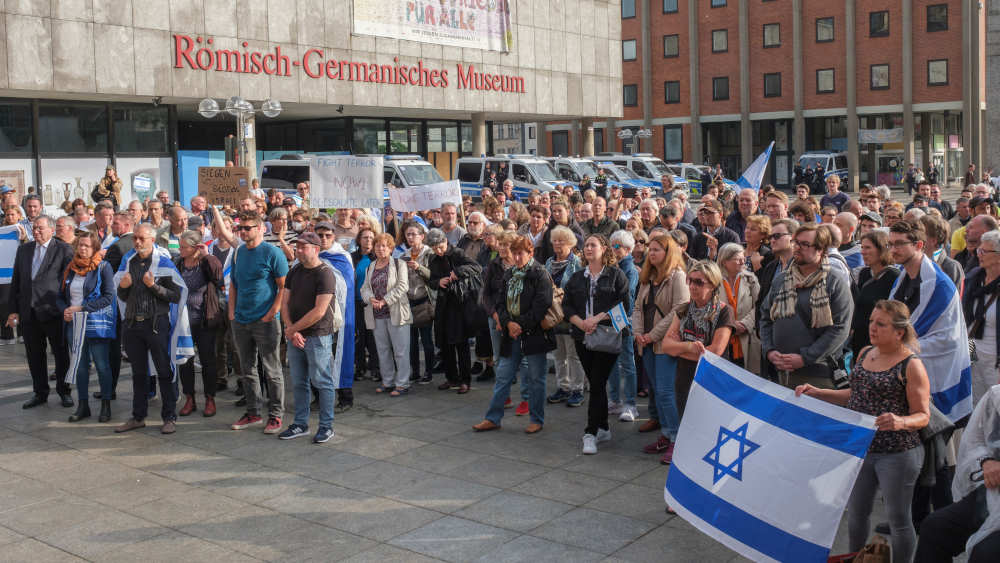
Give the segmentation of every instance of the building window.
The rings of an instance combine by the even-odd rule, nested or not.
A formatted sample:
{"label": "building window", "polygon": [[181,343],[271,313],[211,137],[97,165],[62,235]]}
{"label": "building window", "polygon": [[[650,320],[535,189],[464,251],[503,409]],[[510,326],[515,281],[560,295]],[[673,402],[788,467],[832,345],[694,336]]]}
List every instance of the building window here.
{"label": "building window", "polygon": [[816,42],[818,43],[834,41],[834,17],[826,17],[816,19]]}
{"label": "building window", "polygon": [[780,46],[781,42],[780,37],[780,24],[776,23],[769,24],[764,24],[763,29],[763,46],[764,48]]}
{"label": "building window", "polygon": [[948,4],[927,5],[927,32],[947,31],[948,27]]}
{"label": "building window", "polygon": [[820,69],[816,71],[816,89],[817,93],[833,93],[835,90],[835,70],[831,68],[832,69]]}
{"label": "building window", "polygon": [[43,153],[93,153],[108,154],[108,121],[106,105],[63,104],[39,104],[39,150]]}
{"label": "building window", "polygon": [[724,7],[728,4],[726,0],[711,0],[711,7],[713,8],[720,7]]}
{"label": "building window", "polygon": [[929,60],[927,64],[928,74],[928,85],[932,86],[945,85],[949,84],[948,75],[948,59],[941,59],[939,60]]}
{"label": "building window", "polygon": [[5,103],[0,106],[0,153],[30,153],[33,149],[33,111],[30,103]]}
{"label": "building window", "polygon": [[112,111],[114,127],[114,139],[115,151],[119,153],[169,153],[168,128],[168,111],[167,107],[115,106]]}
{"label": "building window", "polygon": [[569,131],[554,131],[552,134],[552,155],[565,155],[569,154]]}
{"label": "building window", "polygon": [[673,35],[665,35],[663,39],[664,58],[668,58],[679,57],[679,36],[675,34]]}
{"label": "building window", "polygon": [[729,81],[728,77],[714,77],[712,82],[713,90],[713,100],[729,100]]}
{"label": "building window", "polygon": [[671,162],[679,162],[683,160],[683,129],[682,125],[668,125],[664,127],[664,160]]}
{"label": "building window", "polygon": [[781,97],[781,73],[764,73],[764,97]]}
{"label": "building window", "polygon": [[621,15],[622,19],[634,18],[636,15],[635,0],[622,0],[621,5]]}
{"label": "building window", "polygon": [[623,85],[623,105],[628,107],[632,107],[637,106],[637,85],[635,84]]}
{"label": "building window", "polygon": [[632,39],[628,40],[622,40],[622,55],[624,61],[635,61],[637,56],[636,49],[636,39]]}
{"label": "building window", "polygon": [[678,0],[663,0],[663,13],[678,13]]}
{"label": "building window", "polygon": [[667,81],[664,83],[665,99],[665,103],[667,104],[680,103],[680,81]]}
{"label": "building window", "polygon": [[870,65],[870,75],[871,84],[870,89],[874,90],[885,89],[889,89],[890,85],[889,72],[889,64]]}
{"label": "building window", "polygon": [[885,37],[889,35],[889,12],[887,11],[870,12],[870,37]]}
{"label": "building window", "polygon": [[528,139],[535,139],[536,137],[536,131],[535,126],[529,126],[528,129]]}
{"label": "building window", "polygon": [[728,50],[728,34],[727,30],[724,29],[720,30],[712,30],[712,53],[725,52]]}

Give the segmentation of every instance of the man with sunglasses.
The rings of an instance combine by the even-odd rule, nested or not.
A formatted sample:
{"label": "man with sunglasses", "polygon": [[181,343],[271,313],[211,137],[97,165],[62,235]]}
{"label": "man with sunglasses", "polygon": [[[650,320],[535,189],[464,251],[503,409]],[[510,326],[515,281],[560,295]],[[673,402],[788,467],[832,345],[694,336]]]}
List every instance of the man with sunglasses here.
{"label": "man with sunglasses", "polygon": [[707,259],[715,259],[718,249],[723,245],[730,242],[740,244],[740,236],[730,229],[722,225],[723,207],[722,203],[717,200],[712,200],[704,203],[698,211],[697,218],[701,229],[690,243],[689,252],[692,258],[700,260]]}
{"label": "man with sunglasses", "polygon": [[786,270],[792,258],[793,251],[792,244],[792,236],[799,227],[799,223],[793,219],[784,218],[772,223],[769,243],[774,259],[767,262],[757,273],[760,289],[756,305],[758,312],[762,303],[766,299],[775,278],[778,274]]}
{"label": "man with sunglasses", "polygon": [[275,319],[281,304],[280,297],[289,268],[285,255],[276,247],[263,241],[264,227],[262,218],[254,211],[246,211],[239,214],[238,235],[245,244],[237,249],[232,268],[228,307],[229,315],[244,375],[242,379],[247,408],[246,412],[232,427],[235,431],[264,423],[259,411],[260,383],[257,372],[257,355],[261,355],[264,374],[268,387],[268,419],[264,432],[270,434],[280,433],[282,423],[284,390],[283,375],[279,354],[281,327]]}
{"label": "man with sunglasses", "polygon": [[832,275],[827,253],[832,241],[829,229],[821,228],[814,224],[805,224],[796,229],[792,244],[792,259],[787,268],[776,276],[761,309],[761,323],[760,327],[763,355],[779,372],[779,383],[791,388],[806,383],[823,388],[833,388],[833,369],[841,364],[844,345],[849,335],[854,305],[848,280],[839,275]]}

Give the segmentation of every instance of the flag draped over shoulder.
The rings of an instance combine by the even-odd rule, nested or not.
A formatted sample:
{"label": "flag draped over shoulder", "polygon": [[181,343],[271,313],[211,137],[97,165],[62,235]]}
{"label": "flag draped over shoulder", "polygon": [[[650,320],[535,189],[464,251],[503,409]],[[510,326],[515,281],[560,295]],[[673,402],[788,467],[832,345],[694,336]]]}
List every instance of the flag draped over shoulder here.
{"label": "flag draped over shoulder", "polygon": [[[170,256],[167,250],[154,245],[150,270],[155,278],[170,277],[175,284],[181,289],[180,303],[170,303],[169,308],[170,335],[169,342],[169,353],[175,380],[177,375],[177,367],[195,355],[194,345],[190,327],[186,305],[188,293],[186,285]],[[127,272],[131,261],[137,254],[133,248],[124,256],[118,271],[113,279],[117,288],[122,278]],[[120,313],[123,319],[126,311],[125,301],[118,299]],[[149,362],[151,376],[157,373],[150,357]],[[142,283],[141,280],[133,280],[133,284]]]}
{"label": "flag draped over shoulder", "polygon": [[[919,357],[925,365],[930,383],[931,397],[936,407],[954,423],[972,412],[971,366],[966,329],[959,294],[955,285],[933,260],[923,255],[920,270],[920,303],[911,314],[911,322],[917,334],[920,348]],[[903,269],[893,286],[889,298],[894,300],[897,289],[907,272]]]}
{"label": "flag draped over shoulder", "polygon": [[8,225],[10,226],[0,227],[0,284],[8,284],[12,282],[13,268],[17,249],[20,243],[20,234],[19,225]]}
{"label": "flag draped over shoulder", "polygon": [[875,418],[806,396],[794,397],[794,391],[766,381],[707,351],[699,362],[676,443],[664,493],[668,505],[699,530],[754,561],[825,562],[859,470],[875,432]]}
{"label": "flag draped over shoulder", "polygon": [[332,358],[332,373],[336,389],[345,389],[352,388],[354,377],[354,349],[355,309],[354,304],[355,280],[353,262],[350,256],[339,243],[334,242],[331,248],[320,253],[318,257],[334,271],[336,282],[335,294],[336,306],[343,311],[344,326],[340,329]]}

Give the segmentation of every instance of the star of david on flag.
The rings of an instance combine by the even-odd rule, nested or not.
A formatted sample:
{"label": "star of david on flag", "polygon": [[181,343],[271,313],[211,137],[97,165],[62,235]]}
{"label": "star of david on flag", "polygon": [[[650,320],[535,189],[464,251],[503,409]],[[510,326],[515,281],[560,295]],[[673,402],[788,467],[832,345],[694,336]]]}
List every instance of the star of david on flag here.
{"label": "star of david on flag", "polygon": [[794,391],[765,380],[713,354],[705,353],[698,365],[676,442],[663,496],[670,507],[699,530],[753,561],[826,562],[855,480],[875,432],[875,418],[806,396],[795,397]]}
{"label": "star of david on flag", "polygon": [[[722,479],[726,474],[742,481],[743,462],[745,458],[759,448],[759,445],[746,438],[749,424],[747,421],[734,432],[722,426],[719,427],[718,437],[715,446],[702,459],[713,466],[713,485]],[[739,443],[739,449],[735,459],[729,463],[725,463],[722,449],[731,439]]]}

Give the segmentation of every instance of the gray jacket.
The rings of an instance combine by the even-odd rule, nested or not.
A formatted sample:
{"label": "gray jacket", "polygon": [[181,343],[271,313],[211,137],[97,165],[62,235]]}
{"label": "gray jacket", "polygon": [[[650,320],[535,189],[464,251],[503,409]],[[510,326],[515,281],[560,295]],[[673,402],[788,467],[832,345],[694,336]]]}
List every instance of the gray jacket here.
{"label": "gray jacket", "polygon": [[776,320],[771,319],[771,307],[773,300],[781,289],[786,272],[777,273],[767,297],[762,304],[760,330],[762,353],[765,358],[772,349],[786,354],[795,352],[803,357],[806,366],[795,371],[792,375],[810,377],[824,377],[832,375],[829,360],[839,360],[850,332],[854,309],[852,295],[847,280],[831,271],[827,281],[833,324],[823,328],[811,328],[810,287],[798,290],[795,316]]}

